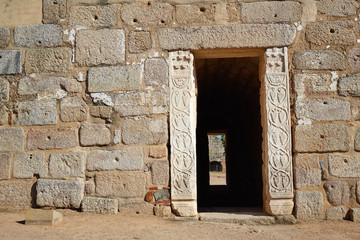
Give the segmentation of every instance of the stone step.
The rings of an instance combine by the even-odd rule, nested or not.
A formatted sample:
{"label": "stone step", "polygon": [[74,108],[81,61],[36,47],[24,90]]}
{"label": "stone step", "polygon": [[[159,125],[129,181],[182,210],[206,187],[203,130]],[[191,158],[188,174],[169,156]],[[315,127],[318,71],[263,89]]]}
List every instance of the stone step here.
{"label": "stone step", "polygon": [[234,223],[238,224],[255,225],[268,225],[275,224],[275,218],[276,217],[267,215],[264,213],[257,213],[259,212],[251,213],[247,212],[243,213],[239,213],[235,212],[234,213],[222,212],[201,212],[203,213],[199,213],[199,220],[202,221],[208,222],[225,223]]}

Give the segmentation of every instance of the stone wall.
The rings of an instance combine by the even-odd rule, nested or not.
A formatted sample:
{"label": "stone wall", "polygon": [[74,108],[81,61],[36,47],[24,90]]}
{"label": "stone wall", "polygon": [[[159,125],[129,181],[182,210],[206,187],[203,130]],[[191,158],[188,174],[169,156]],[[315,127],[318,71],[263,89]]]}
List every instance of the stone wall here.
{"label": "stone wall", "polygon": [[217,136],[219,135],[208,135],[209,149],[209,162],[214,162],[212,161],[218,162],[220,163],[222,167],[222,171],[226,171],[225,154],[225,149],[223,144],[221,140]]}

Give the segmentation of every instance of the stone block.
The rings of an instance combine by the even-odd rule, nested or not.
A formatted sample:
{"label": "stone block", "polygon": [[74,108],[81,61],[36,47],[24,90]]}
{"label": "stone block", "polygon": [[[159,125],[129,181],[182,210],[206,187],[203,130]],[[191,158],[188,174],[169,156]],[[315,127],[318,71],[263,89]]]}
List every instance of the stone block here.
{"label": "stone block", "polygon": [[90,178],[89,180],[85,182],[85,194],[88,195],[94,195],[95,193],[95,183],[93,178]]}
{"label": "stone block", "polygon": [[357,14],[356,13],[358,7],[359,9],[359,3],[355,0],[321,0],[317,2],[316,2],[319,13],[320,12],[329,16],[342,17],[348,16]]}
{"label": "stone block", "polygon": [[25,70],[27,74],[36,73],[62,73],[70,71],[72,69],[72,65],[71,61],[72,57],[72,50],[69,48],[47,48],[45,49],[32,49],[26,51],[25,64]]}
{"label": "stone block", "polygon": [[169,104],[170,102],[168,93],[159,91],[153,91],[152,94],[152,100],[151,98],[152,104],[152,113],[155,114],[165,114],[169,113]]}
{"label": "stone block", "polygon": [[340,221],[338,220],[343,220],[344,216],[344,214],[343,209],[338,207],[339,208],[334,207],[336,208],[328,208],[326,212],[326,220],[335,220]]}
{"label": "stone block", "polygon": [[298,96],[303,96],[326,94],[336,91],[333,86],[333,82],[330,74],[322,73],[315,74],[311,73],[295,73],[294,76],[294,89]]}
{"label": "stone block", "polygon": [[338,80],[338,87],[337,85],[339,95],[344,96],[352,96],[359,97],[360,95],[360,74],[354,74],[347,77],[343,77]]}
{"label": "stone block", "polygon": [[126,25],[137,27],[162,27],[167,26],[171,24],[173,19],[173,6],[167,3],[163,3],[151,2],[151,6],[144,4],[138,3],[130,4],[126,4],[122,6],[121,11],[121,18]]}
{"label": "stone block", "polygon": [[323,197],[321,192],[317,191],[298,191],[297,190],[296,195],[295,214],[298,220],[299,219],[303,220],[312,219],[323,219],[323,213],[324,209],[323,202]]}
{"label": "stone block", "polygon": [[36,204],[41,207],[47,207],[70,208],[80,208],[81,203],[84,195],[84,182],[81,180],[68,180],[46,179],[38,179],[36,189],[37,191]]}
{"label": "stone block", "polygon": [[298,125],[295,129],[294,148],[296,152],[331,152],[338,151],[342,152],[350,150],[350,138],[347,126],[341,124],[329,123],[327,124],[305,125]]}
{"label": "stone block", "polygon": [[241,13],[240,8],[241,8],[240,4],[235,2],[236,3],[230,3],[226,5],[226,9],[228,17],[227,21],[230,23],[232,23],[239,22],[241,18]]}
{"label": "stone block", "polygon": [[101,105],[110,106],[110,107],[114,106],[113,99],[113,94],[109,92],[110,93],[91,93],[90,95],[92,99],[93,103]]}
{"label": "stone block", "polygon": [[112,107],[106,106],[91,106],[90,109],[90,114],[95,117],[98,117],[107,119],[111,117],[112,111]]}
{"label": "stone block", "polygon": [[105,197],[110,196],[128,198],[140,197],[143,198],[146,193],[146,175],[142,172],[132,172],[116,171],[114,172],[101,172],[97,173],[95,178],[96,188],[96,195]]}
{"label": "stone block", "polygon": [[349,202],[350,194],[350,188],[348,183],[343,181],[328,181],[324,184],[324,188],[327,196],[327,199],[331,205],[336,206],[345,205]]}
{"label": "stone block", "polygon": [[94,146],[99,145],[99,146],[103,145],[107,145],[111,143],[111,133],[109,129],[105,125],[101,124],[83,124],[80,129],[80,134],[79,132],[80,138],[80,144],[83,146]]}
{"label": "stone block", "polygon": [[7,80],[0,78],[0,102],[7,102],[9,99],[9,82]]}
{"label": "stone block", "polygon": [[88,111],[88,107],[85,101],[79,98],[75,97],[68,97],[70,98],[65,98],[61,100],[60,105],[60,117],[61,121],[66,122],[81,122],[86,120],[87,118]]}
{"label": "stone block", "polygon": [[77,177],[81,178],[85,176],[85,157],[84,153],[53,153],[50,155],[49,166],[50,177],[63,178],[72,177],[76,178]]}
{"label": "stone block", "polygon": [[303,51],[299,51],[294,53],[293,58],[293,63],[297,69],[310,70],[345,70],[345,56],[340,52],[333,50],[305,50]]}
{"label": "stone block", "polygon": [[0,107],[0,126],[3,125],[7,124],[8,122],[8,110],[5,106],[1,106],[3,107]]}
{"label": "stone block", "polygon": [[353,71],[359,72],[360,70],[360,48],[353,48],[349,50],[347,58],[348,62],[349,69]]}
{"label": "stone block", "polygon": [[168,160],[157,160],[152,163],[151,167],[152,181],[153,185],[157,185],[168,186],[169,184],[169,173],[170,169],[169,162]]}
{"label": "stone block", "polygon": [[14,28],[14,42],[15,46],[22,47],[52,47],[61,46],[63,42],[62,35],[62,29],[60,25],[52,24],[44,24],[40,25],[24,26],[19,26]]}
{"label": "stone block", "polygon": [[146,85],[149,86],[164,86],[162,85],[168,86],[169,82],[169,69],[168,65],[164,59],[162,58],[148,58],[150,59],[146,59],[145,63],[144,72],[144,80]]}
{"label": "stone block", "polygon": [[130,92],[126,91],[127,92],[119,92],[115,97],[115,108],[114,106],[116,112],[118,112],[120,116],[131,116],[146,115],[151,113],[152,112],[151,105],[151,94],[149,93],[134,91]]}
{"label": "stone block", "polygon": [[123,199],[120,199],[119,202],[119,211],[120,213],[139,214],[144,214],[153,215],[153,208],[155,206],[151,203],[144,202],[143,200]]}
{"label": "stone block", "polygon": [[110,28],[116,25],[117,18],[116,17],[116,12],[117,10],[116,5],[104,5],[102,6],[75,6],[70,9],[69,13],[70,17],[69,18],[69,22],[70,26],[84,27],[89,28]]}
{"label": "stone block", "polygon": [[59,77],[34,78],[27,77],[23,77],[25,78],[20,79],[18,86],[18,95],[30,95],[37,94],[45,92],[64,91],[64,90],[70,93],[74,93],[81,92],[82,88],[80,83],[75,79]]}
{"label": "stone block", "polygon": [[183,25],[192,24],[211,24],[215,23],[216,15],[216,4],[196,4],[191,5],[176,5],[176,20],[179,24]]}
{"label": "stone block", "polygon": [[3,128],[0,128],[0,152],[20,151],[24,150],[24,132],[22,128],[14,128],[7,127]]}
{"label": "stone block", "polygon": [[295,184],[296,188],[319,186],[320,186],[322,181],[321,180],[321,174],[322,174],[320,165],[319,161],[319,155],[303,154],[297,154],[295,157],[294,167],[295,173]]}
{"label": "stone block", "polygon": [[11,157],[9,153],[0,153],[0,180],[3,180],[10,179],[11,175],[10,173],[11,165]]}
{"label": "stone block", "polygon": [[32,180],[17,180],[15,181],[0,181],[0,206],[10,207],[30,207],[32,203],[32,196],[31,192],[32,188],[33,185]]}
{"label": "stone block", "polygon": [[88,91],[91,92],[121,91],[122,90],[128,91],[131,90],[140,90],[142,87],[142,69],[141,65],[126,65],[124,66],[108,67],[90,68],[88,75]]}
{"label": "stone block", "polygon": [[57,124],[57,118],[56,99],[49,99],[51,100],[42,101],[34,100],[36,101],[19,102],[14,103],[14,123],[18,125],[50,125]]}
{"label": "stone block", "polygon": [[89,197],[85,197],[82,202],[82,212],[98,214],[117,214],[118,212],[118,200],[114,199],[107,198]]}
{"label": "stone block", "polygon": [[9,45],[10,39],[10,30],[6,28],[0,28],[0,48],[5,48]]}
{"label": "stone block", "polygon": [[26,211],[25,220],[25,224],[28,225],[43,225],[54,226],[62,222],[62,215],[60,212],[53,210],[33,209],[31,209]]}
{"label": "stone block", "polygon": [[306,39],[311,43],[318,45],[354,45],[356,42],[356,38],[355,34],[353,30],[354,26],[354,21],[329,21],[317,22],[309,23],[306,28]]}
{"label": "stone block", "polygon": [[141,147],[127,147],[122,150],[113,150],[109,151],[105,150],[100,150],[94,151],[88,154],[87,159],[87,170],[92,171],[115,170],[141,170],[143,167],[143,151]]}
{"label": "stone block", "polygon": [[330,155],[329,156],[329,170],[330,174],[334,176],[343,178],[352,177],[360,177],[360,155],[358,154],[354,154],[353,156],[342,154],[332,154]]}
{"label": "stone block", "polygon": [[360,182],[359,180],[356,184],[356,199],[357,203],[360,203]]}
{"label": "stone block", "polygon": [[300,22],[302,14],[302,8],[300,3],[291,1],[271,1],[269,2],[263,2],[243,3],[242,8],[242,21],[245,23],[264,23],[285,22]]}
{"label": "stone block", "polygon": [[170,199],[170,193],[169,189],[161,189],[154,192],[154,197],[155,201],[160,201],[168,199]]}
{"label": "stone block", "polygon": [[154,214],[159,217],[167,218],[171,216],[172,214],[171,207],[169,206],[159,205],[155,205],[154,208]]}
{"label": "stone block", "polygon": [[123,123],[122,130],[122,139],[124,144],[160,144],[167,143],[168,137],[168,126],[166,121],[147,117],[139,117],[137,118],[133,118],[125,119]]}
{"label": "stone block", "polygon": [[149,157],[156,158],[163,158],[168,156],[168,150],[166,146],[151,146],[149,152]]}
{"label": "stone block", "polygon": [[94,66],[102,64],[117,64],[125,62],[125,39],[124,30],[110,29],[103,29],[101,30],[81,30],[77,32],[76,37],[76,62],[81,66]]}
{"label": "stone block", "polygon": [[3,50],[1,51],[0,52],[0,75],[13,74],[17,74],[21,73],[22,70],[22,66],[21,62],[22,52],[19,50]]}
{"label": "stone block", "polygon": [[288,215],[292,214],[294,206],[294,202],[293,199],[273,199],[269,201],[268,205],[268,209],[266,209],[268,213],[275,216],[284,215]]}
{"label": "stone block", "polygon": [[150,32],[146,31],[131,31],[129,34],[129,41],[128,46],[130,54],[131,53],[141,53],[150,49],[151,49],[152,45],[151,35]]}
{"label": "stone block", "polygon": [[114,136],[113,143],[116,144],[120,144],[121,142],[121,130],[118,130],[118,129],[114,131]]}
{"label": "stone block", "polygon": [[177,216],[186,217],[191,217],[196,216],[198,215],[197,208],[197,202],[195,201],[174,201],[171,203],[172,209]]}
{"label": "stone block", "polygon": [[300,99],[296,101],[296,105],[295,109],[296,117],[299,119],[310,119],[314,121],[340,121],[338,120],[350,121],[351,115],[350,102],[344,100],[333,98],[316,99],[312,99],[306,98],[308,99]]}
{"label": "stone block", "polygon": [[41,177],[46,177],[48,174],[48,168],[47,163],[45,159],[45,153],[38,152],[34,153],[16,153],[14,154],[13,175],[15,178],[31,178],[37,175]]}
{"label": "stone block", "polygon": [[30,150],[39,149],[43,150],[52,149],[64,149],[77,147],[79,145],[78,138],[77,129],[67,128],[53,128],[49,129],[29,129],[27,136],[27,148]]}
{"label": "stone block", "polygon": [[60,19],[64,19],[66,16],[66,7],[67,0],[55,0],[57,1],[51,0],[43,0],[43,22],[46,23],[55,23],[59,22]]}
{"label": "stone block", "polygon": [[350,216],[350,220],[354,222],[359,222],[360,220],[360,208],[350,208],[349,214]]}

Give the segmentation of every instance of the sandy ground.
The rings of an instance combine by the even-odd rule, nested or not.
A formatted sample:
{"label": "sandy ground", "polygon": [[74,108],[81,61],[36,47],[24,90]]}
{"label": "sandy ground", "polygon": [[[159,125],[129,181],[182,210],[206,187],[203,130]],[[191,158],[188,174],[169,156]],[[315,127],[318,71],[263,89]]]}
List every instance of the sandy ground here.
{"label": "sandy ground", "polygon": [[209,172],[210,176],[210,185],[226,185],[226,172]]}
{"label": "sandy ground", "polygon": [[345,239],[360,239],[360,223],[355,223],[347,221],[327,221],[300,223],[293,225],[251,226],[245,225],[217,223],[210,223],[198,221],[181,221],[173,219],[163,219],[158,217],[146,215],[126,215],[122,214],[112,215],[100,215],[86,214],[68,210],[60,210],[64,216],[63,222],[55,227],[44,226],[24,225],[22,221],[24,221],[25,211],[21,210],[9,210],[0,212],[0,240],[14,239],[19,240],[26,239],[47,240],[62,239],[60,240],[74,239],[78,240],[87,239],[95,240],[98,239],[110,240],[115,239],[155,239],[159,240],[164,239],[168,240],[177,239],[275,239],[279,240],[310,239]]}

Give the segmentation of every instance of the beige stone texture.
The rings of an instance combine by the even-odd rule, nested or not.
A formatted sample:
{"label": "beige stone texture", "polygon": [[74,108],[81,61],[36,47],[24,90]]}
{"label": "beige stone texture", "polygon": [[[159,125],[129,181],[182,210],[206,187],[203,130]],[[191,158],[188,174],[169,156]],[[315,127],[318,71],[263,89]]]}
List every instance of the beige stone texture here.
{"label": "beige stone texture", "polygon": [[63,42],[62,35],[62,29],[60,25],[52,24],[41,24],[43,25],[20,26],[14,28],[14,42],[15,46],[20,47],[54,47],[61,46]]}
{"label": "beige stone texture", "polygon": [[340,52],[333,50],[304,50],[302,51],[295,52],[292,59],[294,64],[297,69],[310,70],[345,70],[345,56]]}
{"label": "beige stone texture", "polygon": [[329,157],[329,171],[332,176],[334,176],[342,178],[351,178],[360,177],[360,155],[358,154],[351,155],[343,154],[330,154]]}
{"label": "beige stone texture", "polygon": [[216,11],[216,4],[195,4],[193,5],[178,5],[175,7],[176,13],[176,22],[182,25],[195,24],[208,24],[215,23]]}
{"label": "beige stone texture", "polygon": [[66,10],[67,6],[66,5],[67,1],[65,0],[43,0],[43,22],[46,23],[56,23],[60,21],[60,19],[64,19],[66,17],[67,9]]}
{"label": "beige stone texture", "polygon": [[324,184],[324,188],[326,193],[327,199],[331,205],[336,206],[345,205],[349,202],[350,194],[350,188],[348,183],[343,181],[328,181]]}
{"label": "beige stone texture", "polygon": [[88,111],[88,107],[85,101],[79,98],[75,97],[68,97],[70,98],[65,98],[61,100],[60,105],[60,117],[61,121],[66,122],[81,122],[86,120],[87,118]]}
{"label": "beige stone texture", "polygon": [[323,210],[324,212],[324,209],[323,196],[321,192],[317,191],[298,191],[296,192],[295,207],[295,214],[297,218],[297,219],[301,220],[314,219],[323,219],[324,215]]}
{"label": "beige stone texture", "polygon": [[155,206],[151,203],[144,202],[143,199],[139,200],[132,199],[128,199],[122,198],[124,199],[119,199],[119,211],[120,213],[139,214],[149,214],[153,215],[153,208]]}
{"label": "beige stone texture", "polygon": [[359,97],[360,95],[360,74],[355,74],[351,75],[346,76],[348,77],[343,77],[338,80],[338,91],[339,95],[344,96],[352,96]]}
{"label": "beige stone texture", "polygon": [[168,148],[165,146],[151,146],[149,150],[149,157],[156,158],[163,158],[168,156]]}
{"label": "beige stone texture", "polygon": [[10,30],[6,28],[0,28],[0,48],[5,48],[9,45],[10,39]]}
{"label": "beige stone texture", "polygon": [[105,198],[89,197],[85,197],[82,202],[82,212],[98,214],[117,214],[118,212],[118,201],[117,199]]}
{"label": "beige stone texture", "polygon": [[111,117],[112,111],[112,107],[106,106],[91,106],[90,109],[90,114],[95,117],[105,118],[106,119]]}
{"label": "beige stone texture", "polygon": [[16,102],[14,105],[14,124],[21,125],[53,125],[57,124],[57,117],[56,100],[52,99],[42,101],[34,100],[36,101]]}
{"label": "beige stone texture", "polygon": [[355,136],[355,140],[354,147],[355,151],[360,151],[360,129],[357,129]]}
{"label": "beige stone texture", "polygon": [[10,171],[11,167],[11,157],[9,153],[0,153],[0,180],[3,180],[10,179],[11,175]]}
{"label": "beige stone texture", "polygon": [[83,146],[94,146],[98,145],[99,146],[103,145],[107,145],[111,143],[111,133],[109,128],[102,124],[90,124],[84,123],[86,124],[82,124],[82,125],[79,132],[80,140],[80,144]]}
{"label": "beige stone texture", "polygon": [[154,208],[154,212],[155,216],[161,217],[163,218],[167,218],[172,216],[172,214],[171,207],[169,206],[159,205],[155,205]]}
{"label": "beige stone texture", "polygon": [[25,218],[25,224],[28,225],[43,225],[54,226],[62,222],[62,215],[60,212],[53,210],[35,209],[31,209],[26,211]]}
{"label": "beige stone texture", "polygon": [[319,11],[320,12],[329,16],[341,17],[346,16],[355,15],[357,10],[358,7],[359,9],[359,3],[355,0],[321,0],[317,2],[317,7]]}
{"label": "beige stone texture", "polygon": [[128,38],[129,38],[128,44],[128,48],[130,53],[141,53],[146,51],[152,48],[152,43],[151,36],[150,32],[146,31],[131,31],[129,34]]}
{"label": "beige stone texture", "polygon": [[28,1],[20,0],[10,0],[12,1],[4,0],[0,0],[0,6],[7,6],[5,7],[0,7],[0,27],[5,27],[9,28],[11,27],[24,25],[41,24],[42,22],[42,0],[26,0]]}
{"label": "beige stone texture", "polygon": [[171,205],[172,209],[177,216],[186,217],[190,217],[197,216],[197,203],[194,201],[172,201]]}
{"label": "beige stone texture", "polygon": [[144,69],[144,80],[146,85],[149,86],[161,86],[163,85],[168,86],[169,72],[168,64],[166,62],[163,58],[148,58],[150,59],[146,59]]}
{"label": "beige stone texture", "polygon": [[152,112],[151,105],[151,94],[147,92],[130,91],[127,91],[123,92],[118,92],[114,98],[114,102],[115,106],[114,109],[118,112],[120,116],[130,116],[147,115],[151,113]]}
{"label": "beige stone texture", "polygon": [[0,78],[0,102],[7,102],[9,99],[9,82],[7,80]]}
{"label": "beige stone texture", "polygon": [[69,15],[70,15],[69,20],[69,25],[72,26],[92,28],[110,28],[116,25],[116,10],[117,10],[115,5],[105,5],[101,6],[75,6],[70,8]]}
{"label": "beige stone texture", "polygon": [[236,3],[230,3],[226,5],[226,8],[228,17],[227,21],[231,23],[235,23],[240,21],[241,17],[240,4]]}
{"label": "beige stone texture", "polygon": [[49,168],[50,176],[52,177],[61,178],[76,177],[80,178],[85,176],[85,154],[83,153],[52,153],[50,156],[49,164]]}
{"label": "beige stone texture", "polygon": [[350,208],[349,213],[350,220],[354,222],[359,222],[360,220],[360,208]]}
{"label": "beige stone texture", "polygon": [[0,126],[3,125],[7,124],[8,122],[8,110],[5,106],[1,106],[3,107],[0,107]]}
{"label": "beige stone texture", "polygon": [[10,206],[15,207],[30,207],[32,202],[32,198],[31,189],[32,191],[33,184],[32,180],[16,180],[14,181],[0,181],[0,206],[6,207]]}
{"label": "beige stone texture", "polygon": [[337,90],[332,87],[333,81],[330,74],[322,73],[295,73],[293,78],[294,82],[294,89],[298,97],[315,95],[328,94],[332,92],[334,92]]}
{"label": "beige stone texture", "polygon": [[293,199],[273,199],[269,201],[268,206],[266,206],[267,210],[268,213],[272,215],[279,216],[284,215],[288,215],[292,214],[294,206],[294,202]]}
{"label": "beige stone texture", "polygon": [[319,155],[309,154],[297,154],[295,157],[294,165],[295,177],[295,184],[296,188],[319,186],[320,186],[322,182],[321,179],[321,169],[319,161]]}
{"label": "beige stone texture", "polygon": [[0,152],[19,151],[25,150],[24,149],[24,132],[22,128],[6,127],[4,128],[0,128]]}
{"label": "beige stone texture", "polygon": [[36,152],[31,153],[18,153],[14,154],[13,172],[13,176],[16,178],[31,178],[37,175],[41,177],[46,177],[48,174],[48,167],[47,162],[45,159],[45,153],[38,152]]}
{"label": "beige stone texture", "polygon": [[79,145],[78,140],[78,135],[76,129],[68,128],[51,128],[49,129],[30,129],[27,134],[27,148],[30,150],[39,149],[43,150],[52,149],[62,149],[73,148]]}
{"label": "beige stone texture", "polygon": [[326,220],[333,220],[337,221],[345,219],[344,218],[344,210],[342,208],[338,207],[333,207],[335,208],[328,208],[326,212]]}
{"label": "beige stone texture", "polygon": [[353,48],[349,50],[347,57],[349,69],[353,71],[359,72],[360,70],[360,48]]}
{"label": "beige stone texture", "polygon": [[169,161],[167,160],[157,160],[152,163],[151,167],[152,181],[153,185],[160,186],[158,185],[164,186],[168,186],[169,184],[169,174],[170,170]]}
{"label": "beige stone texture", "polygon": [[46,92],[56,92],[65,91],[71,93],[76,93],[82,90],[81,84],[77,80],[70,78],[59,77],[55,77],[35,78],[25,77],[20,79],[18,86],[18,94],[23,95],[27,95],[40,94]]}
{"label": "beige stone texture", "polygon": [[360,184],[359,180],[356,184],[356,199],[357,203],[360,203]]}

